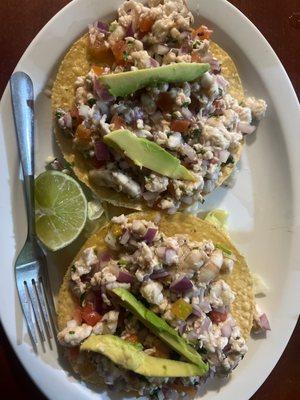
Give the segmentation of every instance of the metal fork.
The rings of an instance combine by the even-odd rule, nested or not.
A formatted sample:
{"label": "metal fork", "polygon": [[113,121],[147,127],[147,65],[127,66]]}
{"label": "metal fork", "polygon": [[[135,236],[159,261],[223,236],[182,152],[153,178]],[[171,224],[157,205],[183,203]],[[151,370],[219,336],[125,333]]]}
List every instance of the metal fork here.
{"label": "metal fork", "polygon": [[34,128],[33,85],[29,76],[23,72],[17,72],[12,75],[10,82],[13,111],[19,152],[23,174],[23,184],[25,197],[28,228],[28,232],[26,241],[15,263],[15,276],[19,297],[27,325],[29,334],[36,350],[38,342],[38,336],[44,345],[46,337],[51,346],[52,330],[54,321],[54,309],[47,272],[47,265],[45,255],[36,238],[35,225],[34,179]]}

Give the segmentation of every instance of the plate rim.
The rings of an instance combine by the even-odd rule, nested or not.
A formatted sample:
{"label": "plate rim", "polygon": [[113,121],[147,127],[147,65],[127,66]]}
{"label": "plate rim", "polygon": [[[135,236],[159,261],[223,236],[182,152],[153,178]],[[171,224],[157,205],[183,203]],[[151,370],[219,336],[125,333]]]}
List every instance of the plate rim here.
{"label": "plate rim", "polygon": [[[290,93],[291,102],[298,103],[297,95],[286,71],[277,55],[267,40],[259,30],[237,7],[225,0],[214,0],[219,3],[218,6],[226,7],[240,19],[256,34],[257,38],[269,52],[268,56],[273,58],[280,70],[281,75],[284,76],[284,82],[289,85],[288,89]],[[57,12],[42,28],[33,39],[24,52],[18,62],[13,72],[17,71],[40,38],[42,36],[49,26],[53,24],[56,18],[67,12],[69,8],[75,8],[82,0],[73,0]],[[255,388],[251,395],[253,395],[268,377],[282,355],[292,335],[297,322],[298,316],[296,313],[295,316],[289,319],[288,333],[285,336],[281,335],[281,339],[282,343],[276,359],[268,369],[262,378],[256,383],[258,384],[251,386]],[[16,343],[14,343],[9,334],[9,331],[1,317],[2,325],[9,342],[23,367],[27,373],[43,394],[47,397],[49,393],[41,383],[34,375],[33,371],[31,371],[18,348]],[[0,112],[1,112],[3,104],[9,95],[9,83],[8,83],[1,98],[0,105]],[[297,189],[295,196],[299,198],[300,190],[300,184],[296,185],[294,178],[292,181],[292,187]],[[296,222],[299,222],[300,218],[300,207],[295,207],[296,213]],[[288,153],[290,157],[290,147]],[[0,315],[2,314],[0,306]],[[99,9],[99,15],[101,12]]]}

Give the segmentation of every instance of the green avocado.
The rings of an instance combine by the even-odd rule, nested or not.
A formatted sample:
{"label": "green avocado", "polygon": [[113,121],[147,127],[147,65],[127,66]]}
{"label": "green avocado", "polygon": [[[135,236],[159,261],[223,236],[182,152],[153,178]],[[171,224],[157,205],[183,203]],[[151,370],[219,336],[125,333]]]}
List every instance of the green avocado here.
{"label": "green avocado", "polygon": [[182,62],[182,63],[166,65],[154,68],[149,68],[112,74],[103,75],[99,77],[99,81],[108,87],[110,93],[116,97],[120,96],[123,97],[147,86],[163,82],[176,83],[187,82],[192,81],[198,78],[208,71],[210,67],[209,64],[201,63],[188,63]]}
{"label": "green avocado", "polygon": [[198,376],[203,374],[202,369],[193,364],[168,359],[164,359],[151,356],[148,355],[133,344],[113,335],[92,335],[81,344],[80,349],[82,351],[91,351],[103,354],[113,362],[118,365],[126,369],[133,371],[138,374],[145,376],[158,377],[183,377]]}
{"label": "green avocado", "polygon": [[195,181],[195,175],[183,166],[178,159],[158,145],[156,143],[144,138],[138,138],[135,134],[128,130],[124,129],[120,129],[109,133],[102,138],[105,144],[113,148],[117,151],[121,151],[138,166],[147,168],[160,174],[171,178],[184,180]]}
{"label": "green avocado", "polygon": [[168,325],[166,321],[161,318],[153,312],[149,310],[127,290],[123,288],[113,288],[113,293],[117,295],[121,301],[121,304],[128,309],[145,325],[158,337],[178,353],[186,358],[186,359],[199,367],[201,371],[200,375],[205,374],[208,370],[208,365],[202,360],[201,355],[182,338],[178,334],[172,327]]}

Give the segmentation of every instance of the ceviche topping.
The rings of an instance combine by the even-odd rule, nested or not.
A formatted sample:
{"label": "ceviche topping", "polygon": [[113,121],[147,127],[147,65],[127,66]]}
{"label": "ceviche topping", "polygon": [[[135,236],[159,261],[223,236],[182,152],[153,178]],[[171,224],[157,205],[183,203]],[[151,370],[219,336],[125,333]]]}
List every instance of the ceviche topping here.
{"label": "ceviche topping", "polygon": [[[80,152],[89,166],[90,178],[96,185],[110,187],[132,198],[142,200],[150,207],[173,213],[198,201],[202,202],[204,195],[211,192],[222,180],[225,166],[233,166],[238,158],[237,154],[245,136],[255,132],[257,122],[265,116],[266,104],[264,100],[247,97],[242,101],[229,94],[230,85],[222,74],[222,62],[214,57],[211,50],[211,39],[212,31],[205,26],[193,27],[193,17],[183,0],[149,0],[147,5],[130,0],[123,3],[118,10],[118,18],[110,24],[98,21],[89,27],[89,37],[88,52],[94,63],[86,76],[79,76],[75,83],[75,103],[71,110],[56,109],[58,124],[66,136],[71,139],[75,150]],[[105,136],[118,129],[129,130],[137,137],[159,146],[180,162],[194,177],[193,181],[176,176],[167,175],[159,167],[154,170],[146,166],[138,166],[129,158],[105,144]],[[202,71],[197,77],[190,75],[193,68]],[[164,67],[163,77],[154,71]],[[129,73],[131,78],[121,77]]]}
{"label": "ceviche topping", "polygon": [[[227,249],[210,240],[194,241],[184,234],[168,236],[161,231],[156,222],[140,219],[130,219],[123,215],[112,218],[112,223],[105,237],[106,250],[101,250],[96,246],[85,248],[71,267],[69,281],[70,288],[78,303],[77,307],[72,318],[58,335],[59,342],[65,347],[76,348],[84,341],[94,335],[108,335],[101,339],[91,339],[84,348],[95,350],[90,353],[90,357],[100,375],[105,375],[106,383],[128,390],[135,384],[141,394],[160,394],[161,398],[170,398],[168,393],[173,384],[192,388],[204,382],[207,377],[216,374],[226,375],[234,369],[248,350],[239,328],[231,312],[235,294],[223,278],[235,268],[236,257]],[[175,368],[178,364],[167,363],[171,376],[161,377],[148,376],[145,367],[130,364],[131,371],[136,371],[137,375],[131,376],[129,372],[123,369],[123,361],[116,355],[105,357],[107,351],[105,346],[115,346],[116,340],[110,339],[110,335],[114,335],[138,347],[137,356],[153,365],[154,360],[140,355],[141,351],[149,356],[167,359],[177,359],[197,365],[199,369],[196,377],[188,375],[192,370],[187,365],[182,374]],[[265,317],[260,315],[260,325],[268,329]],[[125,343],[119,343],[126,351],[131,349]],[[143,379],[138,376],[143,371]]]}

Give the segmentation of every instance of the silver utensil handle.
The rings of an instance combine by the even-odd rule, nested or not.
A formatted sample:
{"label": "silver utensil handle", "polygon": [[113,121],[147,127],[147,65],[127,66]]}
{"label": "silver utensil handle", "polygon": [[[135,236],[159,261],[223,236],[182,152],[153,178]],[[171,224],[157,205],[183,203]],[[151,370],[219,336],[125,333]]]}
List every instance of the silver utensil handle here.
{"label": "silver utensil handle", "polygon": [[23,72],[17,72],[12,75],[10,81],[11,95],[15,126],[17,137],[18,146],[24,178],[24,189],[28,223],[28,235],[31,236],[35,234],[35,215],[34,192],[34,100],[33,85],[29,76]]}

